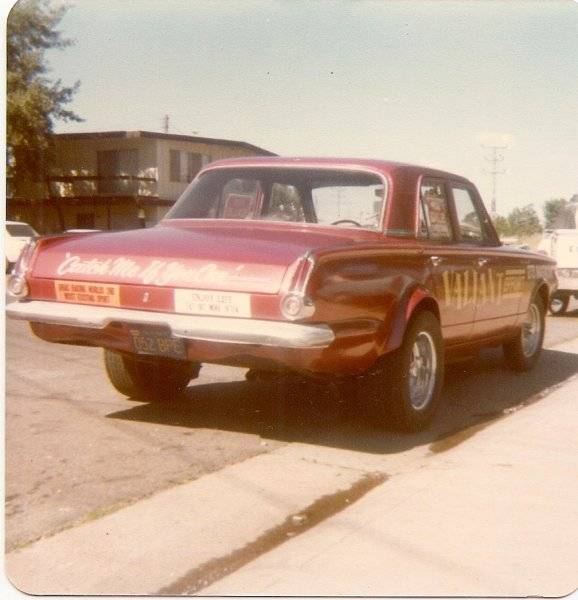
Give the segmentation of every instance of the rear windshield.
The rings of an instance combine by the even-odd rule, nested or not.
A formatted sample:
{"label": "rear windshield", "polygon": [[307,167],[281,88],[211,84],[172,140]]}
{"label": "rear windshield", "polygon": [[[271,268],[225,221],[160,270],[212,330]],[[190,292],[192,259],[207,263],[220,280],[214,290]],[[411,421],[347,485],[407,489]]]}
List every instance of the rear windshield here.
{"label": "rear windshield", "polygon": [[6,229],[9,234],[14,237],[31,237],[37,235],[35,231],[28,225],[24,223],[20,223],[16,224],[6,224]]}
{"label": "rear windshield", "polygon": [[387,195],[386,182],[372,173],[336,170],[286,169],[227,169],[209,171],[200,176],[183,194],[165,218],[170,219],[228,219],[280,221],[314,223],[344,227],[380,228],[384,202]]}

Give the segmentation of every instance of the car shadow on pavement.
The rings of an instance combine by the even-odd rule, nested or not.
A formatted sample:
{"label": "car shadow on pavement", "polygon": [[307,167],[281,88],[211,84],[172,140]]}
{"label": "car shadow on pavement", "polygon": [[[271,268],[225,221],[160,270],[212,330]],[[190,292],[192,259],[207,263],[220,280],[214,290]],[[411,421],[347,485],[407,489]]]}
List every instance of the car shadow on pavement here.
{"label": "car shadow on pavement", "polygon": [[222,383],[193,383],[180,397],[149,403],[134,402],[125,410],[109,414],[109,418],[152,423],[187,428],[205,428],[247,433],[286,442],[302,442],[377,454],[397,453],[418,446],[430,444],[431,451],[442,451],[454,446],[517,409],[540,400],[550,388],[559,384],[578,372],[578,355],[552,350],[544,350],[536,368],[528,373],[512,373],[503,363],[501,352],[494,350],[483,350],[477,359],[447,367],[443,396],[443,404],[436,418],[427,431],[414,434],[404,434],[375,426],[364,417],[357,404],[328,385],[281,377],[267,381],[238,381]]}

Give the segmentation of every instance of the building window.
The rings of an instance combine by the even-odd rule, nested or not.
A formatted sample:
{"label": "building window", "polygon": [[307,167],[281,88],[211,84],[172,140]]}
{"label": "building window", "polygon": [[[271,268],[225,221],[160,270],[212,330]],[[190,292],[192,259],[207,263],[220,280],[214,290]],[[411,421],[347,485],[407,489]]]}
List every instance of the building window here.
{"label": "building window", "polygon": [[187,155],[187,182],[192,181],[203,166],[203,157],[201,154],[189,152]]}
{"label": "building window", "polygon": [[126,150],[110,150],[97,152],[97,167],[99,179],[97,187],[98,193],[105,194],[134,195],[138,193],[138,181],[130,178],[138,176],[138,150],[134,149],[128,149]]}
{"label": "building window", "polygon": [[181,182],[181,152],[178,150],[170,150],[170,181],[175,182]]}

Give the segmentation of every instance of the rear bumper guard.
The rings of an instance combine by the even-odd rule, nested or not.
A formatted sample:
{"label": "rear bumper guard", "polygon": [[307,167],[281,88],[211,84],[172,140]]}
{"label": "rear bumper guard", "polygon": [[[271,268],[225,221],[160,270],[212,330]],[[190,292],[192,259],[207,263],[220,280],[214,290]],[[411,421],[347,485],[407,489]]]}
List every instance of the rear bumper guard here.
{"label": "rear bumper guard", "polygon": [[323,348],[328,346],[335,340],[335,334],[329,326],[324,324],[305,324],[276,321],[167,313],[36,300],[15,302],[6,306],[6,313],[9,318],[53,325],[59,325],[95,329],[103,329],[113,323],[164,325],[169,327],[173,336],[185,339],[226,343],[292,348]]}

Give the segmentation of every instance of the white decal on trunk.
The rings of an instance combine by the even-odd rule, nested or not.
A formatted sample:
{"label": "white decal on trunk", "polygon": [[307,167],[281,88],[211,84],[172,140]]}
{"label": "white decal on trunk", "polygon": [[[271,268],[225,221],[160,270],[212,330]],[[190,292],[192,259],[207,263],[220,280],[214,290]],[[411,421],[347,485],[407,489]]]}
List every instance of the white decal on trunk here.
{"label": "white decal on trunk", "polygon": [[227,316],[234,317],[251,317],[251,295],[246,293],[222,292],[212,292],[204,290],[174,289],[174,302],[175,312],[180,313],[203,315]]}
{"label": "white decal on trunk", "polygon": [[213,263],[208,263],[199,267],[190,267],[178,261],[153,260],[145,266],[141,266],[133,260],[125,257],[101,259],[94,258],[86,259],[67,253],[65,258],[58,267],[56,272],[59,276],[70,274],[95,275],[115,277],[137,281],[147,285],[167,285],[173,283],[221,283],[234,281],[245,282],[258,282],[267,281],[267,278],[248,276],[243,274],[246,265],[239,265],[231,270],[226,270]]}

